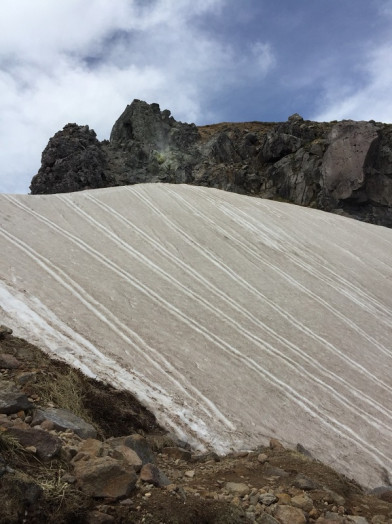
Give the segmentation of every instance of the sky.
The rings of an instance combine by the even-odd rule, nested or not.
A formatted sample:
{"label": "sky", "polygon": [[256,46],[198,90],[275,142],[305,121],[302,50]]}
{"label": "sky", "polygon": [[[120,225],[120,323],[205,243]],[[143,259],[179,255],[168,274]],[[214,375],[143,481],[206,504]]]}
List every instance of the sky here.
{"label": "sky", "polygon": [[50,137],[71,121],[95,129],[100,140],[109,138],[112,126],[128,104],[135,98],[160,104],[161,109],[169,109],[176,120],[200,125],[225,121],[285,121],[292,113],[299,113],[306,119],[325,121],[347,119],[392,122],[392,0],[55,0],[0,0],[0,193],[28,193],[31,180],[40,167],[41,155]]}

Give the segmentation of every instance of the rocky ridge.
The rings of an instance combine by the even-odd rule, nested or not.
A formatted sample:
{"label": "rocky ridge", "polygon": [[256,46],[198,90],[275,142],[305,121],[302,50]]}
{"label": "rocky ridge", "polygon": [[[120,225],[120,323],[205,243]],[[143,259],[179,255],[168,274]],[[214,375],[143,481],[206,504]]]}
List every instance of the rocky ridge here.
{"label": "rocky ridge", "polygon": [[42,155],[42,166],[30,185],[31,194],[56,193],[149,182],[184,183],[205,186],[272,199],[277,199],[341,214],[392,228],[392,125],[371,121],[314,122],[305,120],[298,114],[291,115],[287,122],[275,123],[271,122],[225,123],[200,127],[176,121],[167,110],[161,111],[159,105],[134,100],[125,110],[114,125],[109,140],[99,141],[94,131],[86,125],[68,124],[51,138]]}
{"label": "rocky ridge", "polygon": [[285,449],[280,442],[272,438],[268,446],[220,457],[213,453],[197,454],[186,444],[159,428],[154,418],[128,393],[120,392],[86,377],[59,361],[52,361],[36,347],[12,335],[10,328],[0,326],[0,523],[24,522],[149,523],[225,523],[256,522],[262,524],[303,524],[308,523],[379,524],[392,522],[392,500],[390,487],[379,487],[373,494],[365,493],[360,486],[312,458],[300,444],[293,450]]}

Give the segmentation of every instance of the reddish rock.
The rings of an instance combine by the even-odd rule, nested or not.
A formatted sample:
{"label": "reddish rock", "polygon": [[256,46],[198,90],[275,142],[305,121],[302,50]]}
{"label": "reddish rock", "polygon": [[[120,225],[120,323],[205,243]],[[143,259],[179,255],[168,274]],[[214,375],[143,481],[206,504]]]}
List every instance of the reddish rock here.
{"label": "reddish rock", "polygon": [[31,428],[27,429],[13,427],[8,429],[8,433],[17,439],[20,444],[24,447],[35,447],[37,456],[42,460],[49,460],[56,456],[60,452],[62,443],[59,438],[45,431]]}
{"label": "reddish rock", "polygon": [[134,434],[129,436],[121,437],[110,439],[107,442],[113,450],[119,446],[125,446],[133,450],[139,457],[142,461],[142,465],[155,463],[155,458],[153,453],[146,439],[142,436],[138,434]]}
{"label": "reddish rock", "polygon": [[127,465],[133,467],[137,473],[141,471],[142,465],[142,461],[135,451],[131,449],[126,446],[118,446],[112,453],[113,458],[124,461]]}
{"label": "reddish rock", "polygon": [[125,467],[124,464],[113,458],[108,456],[104,457],[93,458],[89,460],[80,460],[74,464],[74,471],[78,486],[89,496],[116,499],[127,497],[135,487],[137,479],[136,473],[132,467]]}
{"label": "reddish rock", "polygon": [[88,438],[79,445],[78,452],[73,460],[76,462],[77,461],[84,458],[95,458],[104,456],[104,445],[102,442],[92,438]]}

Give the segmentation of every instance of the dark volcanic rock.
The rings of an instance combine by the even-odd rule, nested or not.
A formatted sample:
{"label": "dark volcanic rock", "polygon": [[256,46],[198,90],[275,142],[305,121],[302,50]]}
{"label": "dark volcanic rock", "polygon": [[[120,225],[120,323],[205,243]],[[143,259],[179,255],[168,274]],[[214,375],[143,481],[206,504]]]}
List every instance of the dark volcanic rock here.
{"label": "dark volcanic rock", "polygon": [[45,421],[51,421],[55,429],[62,430],[70,429],[81,438],[85,439],[90,438],[95,438],[97,435],[96,429],[90,424],[85,421],[68,410],[59,408],[46,408],[45,410],[37,409],[34,414],[32,422],[33,426],[40,424]]}
{"label": "dark volcanic rock", "polygon": [[111,186],[151,182],[190,183],[273,199],[283,200],[298,204],[336,212],[362,220],[392,227],[392,125],[379,123],[346,121],[325,123],[307,121],[295,113],[286,122],[274,123],[251,122],[240,124],[219,124],[197,128],[194,124],[177,122],[167,110],[161,111],[158,104],[151,104],[135,99],[125,110],[113,127],[109,141],[98,142],[94,132],[86,126],[68,124],[50,140],[42,156],[42,166],[30,185],[32,194],[64,192]]}
{"label": "dark volcanic rock", "polygon": [[22,410],[27,410],[33,407],[33,405],[28,399],[26,395],[22,392],[13,387],[8,387],[8,383],[1,383],[0,396],[0,413],[7,414],[11,414],[16,413]]}
{"label": "dark volcanic rock", "polygon": [[26,429],[14,428],[10,428],[8,431],[13,437],[17,439],[20,444],[26,448],[31,447],[35,448],[38,457],[43,460],[49,460],[56,456],[60,452],[61,446],[61,440],[57,437],[43,430],[30,428]]}
{"label": "dark volcanic rock", "polygon": [[114,181],[107,176],[107,157],[103,151],[101,143],[96,139],[96,133],[87,126],[81,126],[74,124],[68,124],[52,137],[42,154],[42,164],[38,173],[32,180],[30,187],[32,194],[59,193],[104,187],[112,185]]}

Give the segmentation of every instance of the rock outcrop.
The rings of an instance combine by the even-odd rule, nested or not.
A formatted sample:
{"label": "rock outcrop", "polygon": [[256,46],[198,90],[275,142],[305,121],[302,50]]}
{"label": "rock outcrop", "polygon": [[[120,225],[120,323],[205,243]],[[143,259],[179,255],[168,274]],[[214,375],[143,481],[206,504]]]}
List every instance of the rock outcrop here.
{"label": "rock outcrop", "polygon": [[42,155],[42,166],[30,185],[32,194],[53,193],[148,182],[185,183],[205,186],[272,199],[277,199],[347,215],[361,220],[392,227],[392,124],[348,121],[323,123],[304,120],[300,115],[294,114],[284,123],[269,123],[255,122],[232,124],[219,124],[201,127],[176,121],[167,110],[161,111],[158,105],[135,100],[125,110],[113,127],[109,141],[98,142],[95,132],[88,127],[69,124],[51,138]]}

